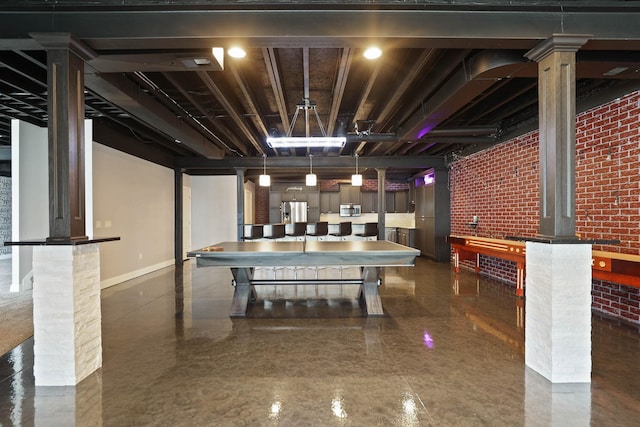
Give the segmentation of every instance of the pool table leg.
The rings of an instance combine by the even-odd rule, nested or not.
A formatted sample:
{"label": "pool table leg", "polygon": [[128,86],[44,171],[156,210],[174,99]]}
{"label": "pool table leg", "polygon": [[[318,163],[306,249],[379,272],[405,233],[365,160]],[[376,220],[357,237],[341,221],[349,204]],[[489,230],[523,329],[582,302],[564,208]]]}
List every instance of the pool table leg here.
{"label": "pool table leg", "polygon": [[378,289],[378,280],[380,271],[380,267],[362,267],[362,277],[363,281],[362,288],[362,295],[364,299],[366,310],[368,316],[382,316],[384,313],[380,296]]}
{"label": "pool table leg", "polygon": [[250,297],[252,296],[252,287],[250,282],[253,277],[253,268],[231,268],[234,277],[235,287],[231,308],[230,317],[243,317],[245,316]]}

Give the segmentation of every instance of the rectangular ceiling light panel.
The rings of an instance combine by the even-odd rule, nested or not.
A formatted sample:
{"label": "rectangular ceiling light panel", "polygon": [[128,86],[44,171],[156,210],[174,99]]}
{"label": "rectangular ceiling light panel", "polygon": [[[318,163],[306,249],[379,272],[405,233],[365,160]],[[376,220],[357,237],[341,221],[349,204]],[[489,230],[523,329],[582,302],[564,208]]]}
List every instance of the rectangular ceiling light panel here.
{"label": "rectangular ceiling light panel", "polygon": [[310,148],[315,147],[343,147],[346,142],[346,137],[269,137],[267,140],[267,144],[272,148],[285,148],[306,147]]}

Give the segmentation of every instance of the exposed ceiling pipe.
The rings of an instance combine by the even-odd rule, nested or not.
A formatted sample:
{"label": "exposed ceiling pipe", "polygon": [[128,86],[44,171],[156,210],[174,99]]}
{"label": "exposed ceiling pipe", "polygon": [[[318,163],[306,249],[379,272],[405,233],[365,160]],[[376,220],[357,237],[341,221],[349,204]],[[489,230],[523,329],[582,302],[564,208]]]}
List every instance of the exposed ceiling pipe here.
{"label": "exposed ceiling pipe", "polygon": [[[429,132],[427,136],[421,139],[420,141],[428,139],[438,138],[440,139],[450,137],[462,137],[467,136],[472,137],[477,136],[496,135],[499,130],[497,126],[468,126],[466,127],[439,129]],[[400,138],[396,133],[382,133],[360,134],[351,133],[347,135],[347,142],[399,142]]]}
{"label": "exposed ceiling pipe", "polygon": [[422,108],[411,116],[401,127],[398,132],[402,140],[415,140],[424,137],[432,129],[449,117],[500,79],[516,73],[517,69],[529,61],[519,51],[482,51],[465,61],[463,66],[431,97],[423,103]]}
{"label": "exposed ceiling pipe", "polygon": [[[243,145],[229,132],[224,128],[219,129],[227,140],[232,142],[235,148],[231,147],[223,140],[210,130],[212,128],[203,126],[204,129],[223,147],[230,152],[232,152],[241,156],[249,154],[245,150]],[[189,93],[170,73],[162,73],[163,77],[177,89],[181,94],[183,96],[196,107],[203,117],[207,117],[209,123],[215,126],[211,118],[201,103],[196,100],[194,96]]]}
{"label": "exposed ceiling pipe", "polygon": [[[469,54],[469,50],[461,50],[463,51],[449,53],[444,55],[440,54],[431,55],[428,59],[437,62],[437,66],[434,66],[430,71],[425,68],[425,72],[429,75],[428,83],[413,97],[413,101],[407,105],[404,105],[405,113],[396,123],[404,123],[412,117],[412,111],[421,110],[424,100],[429,98],[458,67],[460,67],[460,63],[464,61],[465,57]],[[398,146],[384,148],[375,145],[366,155],[383,154],[387,154]],[[377,123],[384,128],[390,124],[384,123]]]}
{"label": "exposed ceiling pipe", "polygon": [[106,101],[118,106],[137,120],[154,128],[187,147],[194,152],[208,158],[222,159],[225,153],[210,140],[190,126],[186,126],[177,118],[175,114],[153,97],[143,92],[130,80],[126,76],[118,74],[99,75],[85,69],[85,86]]}

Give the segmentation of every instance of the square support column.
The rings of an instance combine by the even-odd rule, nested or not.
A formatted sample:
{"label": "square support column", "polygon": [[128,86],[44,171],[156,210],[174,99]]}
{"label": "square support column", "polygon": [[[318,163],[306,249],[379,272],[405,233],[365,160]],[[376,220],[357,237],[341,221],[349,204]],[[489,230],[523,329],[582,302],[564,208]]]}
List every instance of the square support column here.
{"label": "square support column", "polygon": [[526,285],[525,364],[549,380],[553,383],[587,383],[591,381],[591,270],[592,248],[590,244],[550,244],[534,242],[526,242]]}
{"label": "square support column", "polygon": [[49,234],[48,241],[66,243],[78,240],[88,240],[85,227],[84,135],[84,69],[86,60],[93,58],[97,55],[68,33],[34,33],[30,35],[47,51],[47,80],[49,163]]}
{"label": "square support column", "polygon": [[386,222],[385,223],[386,214],[385,216],[386,208],[386,193],[385,189],[386,177],[386,168],[376,168],[377,173],[378,189],[378,202],[377,206],[378,218],[378,240],[386,240],[385,232]]}
{"label": "square support column", "polygon": [[576,35],[558,34],[543,42],[526,54],[527,58],[538,62],[540,173],[540,234],[557,239],[575,239],[575,61],[576,51],[586,43],[590,36],[585,35]]}
{"label": "square support column", "polygon": [[33,263],[34,275],[33,297],[34,327],[34,373],[36,386],[74,386],[102,366],[100,286],[100,261],[98,243],[85,245],[65,245],[35,246]]}

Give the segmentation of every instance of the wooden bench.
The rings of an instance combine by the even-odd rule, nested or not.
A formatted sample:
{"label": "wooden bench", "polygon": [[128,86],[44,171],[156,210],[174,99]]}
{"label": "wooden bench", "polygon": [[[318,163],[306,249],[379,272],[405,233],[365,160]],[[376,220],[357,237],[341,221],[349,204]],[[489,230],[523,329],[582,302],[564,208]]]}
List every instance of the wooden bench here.
{"label": "wooden bench", "polygon": [[[524,296],[524,282],[526,255],[526,249],[525,242],[521,241],[488,238],[473,236],[463,236],[449,235],[448,240],[453,249],[454,265],[457,274],[460,270],[460,260],[473,260],[475,272],[480,272],[480,255],[484,255],[515,262],[517,270],[516,291],[516,296]],[[592,260],[592,278],[600,280],[632,287],[640,288],[640,256],[613,252],[594,250]]]}
{"label": "wooden bench", "polygon": [[456,273],[460,272],[460,260],[473,260],[476,273],[480,272],[480,255],[484,255],[507,260],[515,262],[517,270],[516,285],[516,296],[524,296],[524,279],[525,257],[525,242],[488,238],[473,236],[461,236],[449,235],[448,240],[452,247],[454,254],[454,264]]}

